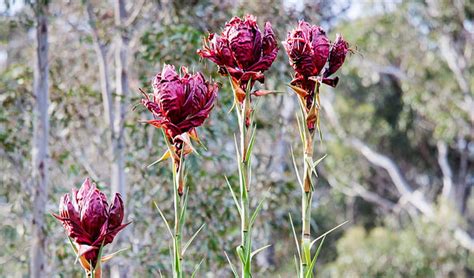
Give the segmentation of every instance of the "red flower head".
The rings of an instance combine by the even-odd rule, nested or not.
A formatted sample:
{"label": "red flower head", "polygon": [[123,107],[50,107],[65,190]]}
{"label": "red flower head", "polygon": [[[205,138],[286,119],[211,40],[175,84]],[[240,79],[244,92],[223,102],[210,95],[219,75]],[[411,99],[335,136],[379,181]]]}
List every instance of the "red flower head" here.
{"label": "red flower head", "polygon": [[241,83],[246,85],[249,80],[264,82],[264,77],[263,72],[269,69],[277,55],[278,49],[274,33],[270,23],[266,21],[263,36],[257,25],[255,16],[251,15],[247,15],[242,19],[238,17],[232,18],[226,25],[220,36],[216,34],[210,34],[206,40],[203,49],[198,50],[198,54],[203,58],[207,58],[215,63],[219,66],[219,72],[223,74],[229,74]]}
{"label": "red flower head", "polygon": [[342,35],[338,34],[337,33],[336,39],[333,44],[330,54],[329,59],[329,65],[327,70],[325,73],[325,77],[327,77],[333,74],[334,73],[341,67],[345,60],[345,58],[349,50],[349,43],[343,39]]}
{"label": "red flower head", "polygon": [[317,123],[319,106],[320,104],[315,105],[315,89],[317,84],[324,83],[335,88],[338,82],[338,77],[330,78],[342,65],[349,50],[349,44],[343,39],[341,35],[337,35],[335,42],[331,44],[328,39],[324,30],[319,26],[312,25],[304,21],[300,21],[297,28],[288,33],[287,40],[283,44],[288,55],[290,64],[294,69],[296,73],[294,78],[290,84],[293,89],[298,95],[303,103],[307,114],[306,118],[308,129],[313,132]]}
{"label": "red flower head", "polygon": [[165,65],[161,73],[158,73],[153,80],[152,84],[153,88],[153,97],[151,100],[146,94],[141,103],[152,112],[156,119],[149,121],[149,123],[164,130],[171,142],[178,136],[187,133],[193,133],[195,128],[201,125],[209,115],[213,105],[217,92],[217,84],[206,81],[201,73],[190,75],[185,67],[181,67],[182,76],[177,74],[173,65]]}
{"label": "red flower head", "polygon": [[117,233],[130,223],[122,224],[124,216],[124,209],[122,200],[120,194],[116,193],[113,203],[109,206],[105,195],[87,178],[82,185],[79,191],[73,189],[72,194],[65,194],[61,199],[59,209],[59,215],[55,214],[52,215],[62,222],[67,234],[78,246],[78,256],[85,267],[83,259],[84,259],[86,266],[90,261],[94,267],[98,260],[99,250],[102,245],[106,245],[112,242]]}
{"label": "red flower head", "polygon": [[329,55],[330,44],[325,32],[321,27],[310,24],[304,21],[300,21],[298,27],[289,33],[287,39],[283,44],[289,57],[290,64],[298,74],[305,76],[316,76],[321,72],[325,65]]}
{"label": "red flower head", "polygon": [[[290,65],[296,70],[296,76],[292,83],[306,90],[310,91],[314,90],[314,81],[308,80],[311,77],[321,76],[322,83],[335,87],[338,82],[338,78],[327,78],[337,71],[343,64],[349,48],[349,44],[343,39],[341,35],[337,35],[335,42],[331,45],[324,30],[319,26],[311,25],[304,21],[300,21],[298,27],[292,31],[288,33],[287,40],[283,43],[290,60]],[[325,71],[324,68],[328,61],[328,66]]]}

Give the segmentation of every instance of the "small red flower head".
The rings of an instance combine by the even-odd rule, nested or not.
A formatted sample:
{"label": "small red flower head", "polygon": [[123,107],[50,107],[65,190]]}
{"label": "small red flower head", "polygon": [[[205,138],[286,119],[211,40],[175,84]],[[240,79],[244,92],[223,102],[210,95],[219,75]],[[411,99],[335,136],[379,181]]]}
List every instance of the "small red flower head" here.
{"label": "small red flower head", "polygon": [[[349,50],[349,44],[345,41],[341,35],[337,35],[336,40],[331,44],[328,39],[324,30],[319,26],[311,25],[304,21],[300,21],[297,28],[288,33],[287,40],[282,42],[289,57],[290,64],[296,72],[295,78],[291,84],[299,84],[303,89],[311,91],[311,86],[314,90],[314,82],[310,81],[309,77],[321,76],[321,81],[326,84],[335,87],[338,81],[338,77],[332,78],[327,78],[337,71],[342,65]],[[328,62],[328,68],[324,68]]]}
{"label": "small red flower head", "polygon": [[263,72],[269,69],[271,65],[276,58],[278,49],[274,33],[270,23],[266,21],[263,36],[257,25],[256,17],[252,15],[248,15],[243,18],[235,17],[230,20],[226,25],[221,35],[214,34],[210,34],[206,40],[203,49],[198,50],[198,54],[203,58],[207,58],[215,63],[219,66],[219,72],[223,74],[228,74],[240,82],[240,84],[245,84],[250,80],[264,82],[264,77]]}
{"label": "small red flower head", "polygon": [[217,84],[206,81],[201,73],[197,73],[193,75],[189,74],[184,66],[181,69],[182,77],[176,72],[174,66],[170,65],[165,65],[161,73],[158,73],[152,81],[153,91],[153,96],[151,100],[147,95],[142,99],[142,103],[147,109],[153,113],[155,119],[148,122],[157,127],[164,129],[166,134],[171,141],[176,137],[185,133],[193,132],[195,128],[201,125],[209,115],[214,103],[217,93]]}
{"label": "small red flower head", "polygon": [[334,73],[341,67],[345,60],[347,54],[349,50],[349,43],[343,39],[343,35],[337,34],[336,39],[333,44],[330,54],[329,59],[329,65],[327,70],[325,73],[325,77],[327,77],[333,74]]}
{"label": "small red flower head", "polygon": [[324,67],[329,56],[330,44],[325,32],[321,27],[310,24],[304,21],[300,21],[298,27],[289,33],[286,41],[282,42],[289,57],[290,64],[298,74],[305,76],[314,76],[319,74]]}
{"label": "small red flower head", "polygon": [[122,224],[124,216],[124,209],[122,200],[120,194],[116,193],[113,203],[109,206],[105,195],[87,178],[82,185],[79,191],[73,189],[72,194],[65,194],[61,199],[59,209],[59,214],[53,214],[62,224],[65,229],[68,236],[77,244],[79,252],[78,257],[83,257],[87,263],[91,262],[95,266],[98,260],[99,250],[102,245],[106,245],[112,242],[117,233],[129,224]]}

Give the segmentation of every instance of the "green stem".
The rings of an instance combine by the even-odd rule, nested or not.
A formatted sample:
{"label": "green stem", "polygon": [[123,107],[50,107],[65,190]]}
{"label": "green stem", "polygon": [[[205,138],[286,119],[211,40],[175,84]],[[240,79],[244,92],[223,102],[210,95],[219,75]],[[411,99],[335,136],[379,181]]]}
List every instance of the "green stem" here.
{"label": "green stem", "polygon": [[[304,154],[304,180],[303,178],[304,187],[302,193],[302,224],[301,247],[302,256],[300,264],[301,270],[300,277],[313,277],[312,269],[308,268],[312,261],[310,248],[311,238],[311,215],[312,201],[314,186],[312,178],[313,167],[312,163],[313,159],[313,141],[315,130],[309,130],[307,121],[303,118],[304,130],[303,142]],[[316,84],[315,96],[313,105],[320,105],[319,100],[319,84]],[[317,115],[316,123],[319,124],[319,111]]]}
{"label": "green stem", "polygon": [[301,277],[306,277],[306,273],[308,272],[308,267],[311,262],[311,254],[310,247],[311,237],[310,232],[311,210],[311,204],[313,192],[309,191],[310,192],[303,192],[302,197],[302,223],[303,223],[301,239],[302,260],[301,263]]}
{"label": "green stem", "polygon": [[241,259],[242,264],[241,275],[242,278],[251,278],[251,263],[250,256],[252,251],[251,242],[250,211],[249,191],[250,185],[250,162],[247,158],[247,154],[249,150],[249,129],[252,125],[252,120],[249,116],[250,102],[247,97],[242,104],[236,104],[236,110],[239,122],[240,134],[240,157],[241,161],[238,162],[240,175],[240,201],[242,210],[241,217],[241,244],[243,256],[243,260]]}
{"label": "green stem", "polygon": [[179,182],[185,182],[179,180],[182,179],[182,173],[184,165],[183,157],[181,157],[179,164],[173,160],[173,172],[174,194],[174,211],[175,215],[174,230],[174,236],[173,249],[174,261],[173,278],[183,278],[183,271],[182,267],[183,259],[181,250],[182,244],[182,228],[183,221],[181,213],[183,208],[183,196],[178,193]]}
{"label": "green stem", "polygon": [[[311,262],[311,253],[310,249],[311,235],[311,208],[313,192],[312,175],[312,170],[308,160],[312,158],[312,147],[313,146],[306,144],[310,142],[305,142],[304,165],[304,177],[305,189],[302,193],[302,223],[301,246],[302,255],[301,262],[301,273],[302,277],[307,277],[308,267]],[[306,137],[306,141],[312,141],[312,137]]]}

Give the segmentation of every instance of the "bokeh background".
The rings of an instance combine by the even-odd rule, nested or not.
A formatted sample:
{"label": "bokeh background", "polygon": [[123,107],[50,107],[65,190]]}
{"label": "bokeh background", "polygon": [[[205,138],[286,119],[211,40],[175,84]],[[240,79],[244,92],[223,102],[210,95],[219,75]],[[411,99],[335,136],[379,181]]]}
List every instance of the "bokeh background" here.
{"label": "bokeh background", "polygon": [[[215,64],[200,60],[196,52],[208,32],[218,32],[233,15],[256,14],[260,26],[270,20],[280,42],[300,19],[323,26],[332,41],[339,32],[350,42],[353,53],[339,72],[340,82],[337,88],[322,87],[322,141],[316,141],[316,156],[328,155],[318,167],[319,174],[313,206],[312,234],[318,235],[347,220],[347,224],[333,232],[327,238],[318,262],[318,277],[472,277],[474,273],[474,205],[471,191],[474,181],[474,2],[467,0],[325,0],[313,1],[283,0],[279,1],[213,0],[153,0],[121,1],[124,12],[120,29],[114,19],[116,1],[59,1],[49,1],[47,16],[49,55],[49,106],[47,110],[50,124],[44,233],[47,277],[81,277],[82,273],[60,225],[50,214],[58,209],[59,198],[89,176],[110,196],[116,174],[124,178],[121,189],[125,194],[127,219],[133,221],[117,243],[106,248],[108,252],[124,247],[130,248],[107,264],[106,275],[117,269],[127,277],[170,277],[169,239],[164,225],[152,203],[156,201],[167,217],[172,218],[172,195],[170,166],[166,162],[147,168],[166,150],[160,131],[140,123],[149,116],[139,104],[139,87],[150,91],[150,80],[163,64],[185,65],[221,83],[218,100],[211,116],[199,132],[207,149],[199,149],[201,157],[191,156],[188,176],[190,193],[186,235],[190,236],[202,223],[207,225],[190,248],[185,267],[189,274],[202,259],[198,277],[232,277],[224,252],[236,263],[235,249],[239,241],[239,219],[223,177],[227,176],[237,187],[237,168],[234,161],[233,135],[237,130],[235,115],[230,112],[232,97],[226,79],[217,75]],[[0,6],[0,247],[0,277],[29,277],[29,250],[33,242],[32,222],[38,203],[34,206],[35,178],[33,167],[35,95],[33,81],[37,52],[35,2],[1,1]],[[288,217],[290,212],[299,231],[300,193],[291,161],[291,148],[301,155],[296,121],[297,99],[287,88],[292,72],[281,43],[280,52],[261,87],[283,92],[259,99],[258,128],[253,171],[252,206],[256,206],[261,198],[267,197],[257,221],[254,236],[254,246],[273,245],[254,259],[255,277],[295,277],[294,257],[296,250]],[[119,123],[114,127],[107,122],[106,105],[114,106]],[[114,148],[110,134],[115,127],[121,135],[123,148]],[[104,76],[108,78],[109,105],[104,97]],[[116,56],[123,49],[124,59]]]}

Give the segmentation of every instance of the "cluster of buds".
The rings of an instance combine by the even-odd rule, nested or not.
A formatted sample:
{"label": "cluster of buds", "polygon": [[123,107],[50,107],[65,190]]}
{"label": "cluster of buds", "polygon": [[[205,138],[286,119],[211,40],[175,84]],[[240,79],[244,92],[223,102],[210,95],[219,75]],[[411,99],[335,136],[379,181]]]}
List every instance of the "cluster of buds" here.
{"label": "cluster of buds", "polygon": [[[217,84],[206,81],[202,73],[189,74],[186,67],[181,67],[181,75],[178,74],[173,65],[165,65],[161,72],[156,75],[152,82],[153,92],[152,97],[142,91],[144,97],[141,102],[153,115],[155,118],[146,122],[152,125],[163,129],[169,143],[169,148],[159,161],[172,157],[178,172],[179,168],[181,157],[193,151],[190,138],[199,141],[196,130],[208,117],[214,105],[214,101],[217,94]],[[179,185],[178,192],[183,195],[183,185]]]}
{"label": "cluster of buds", "polygon": [[59,214],[52,214],[61,222],[68,236],[72,241],[76,252],[82,266],[88,274],[92,272],[100,260],[104,261],[110,259],[111,256],[100,257],[102,247],[112,242],[118,233],[130,223],[122,224],[124,213],[123,200],[118,192],[109,207],[105,194],[96,188],[96,185],[87,178],[82,185],[79,191],[73,189],[72,194],[65,194],[61,199],[59,209]]}
{"label": "cluster of buds", "polygon": [[[264,28],[263,36],[257,24],[255,15],[248,15],[243,18],[235,17],[228,22],[220,35],[213,33],[208,36],[204,43],[203,49],[198,50],[198,54],[202,57],[210,60],[219,66],[219,72],[224,75],[230,75],[234,83],[239,85],[244,92],[252,87],[255,81],[264,82],[264,72],[269,69],[276,58],[278,51],[277,42],[271,24],[266,22]],[[237,98],[241,103],[245,97],[245,93],[237,94]],[[250,80],[251,85],[250,88],[245,88]]]}
{"label": "cluster of buds", "polygon": [[[300,21],[297,28],[288,33],[287,39],[283,43],[285,49],[289,57],[290,64],[296,72],[294,79],[290,83],[295,92],[298,94],[305,106],[307,112],[311,111],[314,106],[315,88],[322,83],[334,87],[338,84],[338,77],[330,78],[342,65],[349,50],[349,44],[338,34],[335,41],[331,43],[327,37],[325,31],[319,26],[312,25],[304,21]],[[315,118],[314,115],[308,122],[308,127],[314,130]]]}

